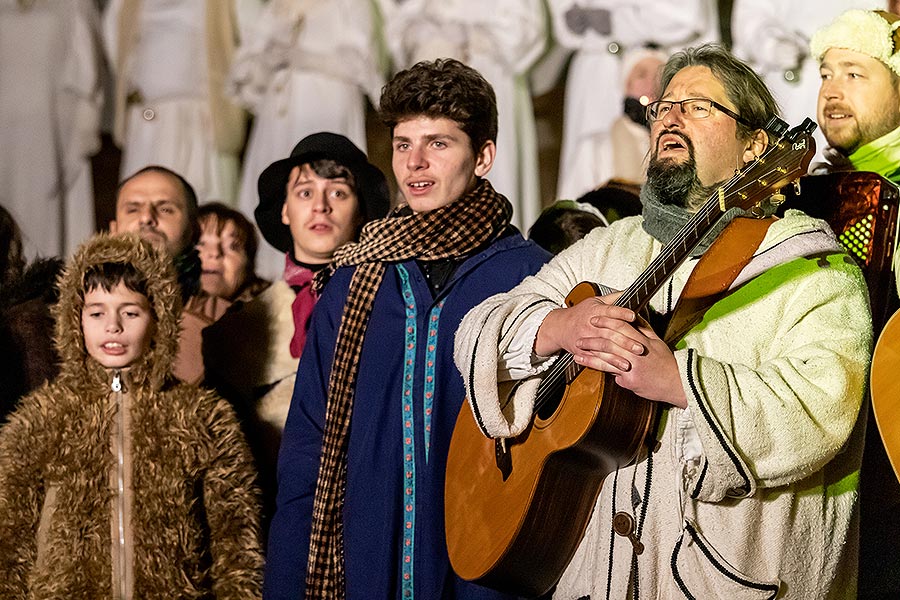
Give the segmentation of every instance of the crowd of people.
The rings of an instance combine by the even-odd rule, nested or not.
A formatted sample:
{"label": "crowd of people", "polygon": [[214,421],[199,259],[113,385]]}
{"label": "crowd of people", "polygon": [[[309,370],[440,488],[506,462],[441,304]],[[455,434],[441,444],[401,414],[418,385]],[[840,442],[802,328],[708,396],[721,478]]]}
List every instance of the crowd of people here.
{"label": "crowd of people", "polygon": [[[497,441],[488,474],[471,464],[473,486],[553,425],[541,395],[551,377],[600,371],[604,387],[638,396],[656,415],[635,458],[615,466],[588,495],[585,529],[549,588],[534,592],[543,599],[654,598],[885,599],[900,594],[897,573],[864,582],[867,508],[859,489],[866,444],[868,369],[877,332],[864,275],[827,223],[797,210],[750,219],[724,207],[723,185],[779,142],[782,130],[772,124],[791,89],[768,84],[776,71],[805,85],[819,73],[810,106],[824,141],[808,177],[835,171],[869,171],[900,185],[900,14],[838,5],[807,30],[746,23],[732,50],[708,41],[713,3],[623,2],[503,2],[476,10],[466,2],[193,2],[110,0],[103,19],[92,2],[65,3],[75,40],[103,33],[114,74],[114,131],[124,159],[109,231],[52,237],[47,258],[32,258],[33,231],[56,229],[76,198],[62,182],[46,194],[61,203],[43,224],[13,201],[0,211],[0,598],[437,598],[483,600],[522,597],[514,582],[466,580],[455,574],[445,533],[445,489],[456,420],[470,412],[483,436]],[[569,66],[559,200],[537,211],[534,125],[528,87],[550,31],[574,53]],[[99,119],[99,84],[65,90],[77,122],[58,180],[77,181]],[[393,184],[367,155],[362,115],[368,95],[389,135]],[[7,10],[58,28],[60,14],[45,0],[16,0]],[[600,284],[597,295],[574,303],[568,293],[584,280]],[[598,77],[608,84],[605,112],[587,91]],[[879,559],[900,561],[900,542],[878,548]],[[97,73],[68,62],[52,77]],[[696,216],[714,210],[724,213],[698,233]],[[764,3],[756,16],[773,20],[782,7]],[[245,111],[256,114],[248,145],[243,138]],[[209,59],[200,67],[175,50]],[[391,34],[382,56],[378,27]],[[607,401],[602,387],[586,403]],[[753,12],[735,1],[735,15]]]}

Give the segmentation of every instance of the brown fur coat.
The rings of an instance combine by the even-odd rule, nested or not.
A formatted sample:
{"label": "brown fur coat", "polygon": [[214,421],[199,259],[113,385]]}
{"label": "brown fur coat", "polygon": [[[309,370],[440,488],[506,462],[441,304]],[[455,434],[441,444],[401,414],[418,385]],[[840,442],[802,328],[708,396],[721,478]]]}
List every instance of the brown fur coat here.
{"label": "brown fur coat", "polygon": [[113,374],[86,355],[81,326],[82,276],[87,266],[101,262],[132,262],[149,279],[149,302],[156,317],[156,336],[148,353],[131,366],[125,378],[130,401],[131,516],[130,521],[132,597],[141,599],[202,598],[252,599],[260,596],[261,566],[258,495],[253,486],[252,460],[231,407],[213,393],[179,383],[170,374],[178,339],[179,290],[170,263],[136,238],[100,236],[85,244],[74,257],[62,279],[56,312],[56,342],[63,363],[59,378],[25,398],[0,433],[0,598],[114,598],[111,522],[117,495],[110,478],[115,466],[111,438],[117,412],[110,386]]}

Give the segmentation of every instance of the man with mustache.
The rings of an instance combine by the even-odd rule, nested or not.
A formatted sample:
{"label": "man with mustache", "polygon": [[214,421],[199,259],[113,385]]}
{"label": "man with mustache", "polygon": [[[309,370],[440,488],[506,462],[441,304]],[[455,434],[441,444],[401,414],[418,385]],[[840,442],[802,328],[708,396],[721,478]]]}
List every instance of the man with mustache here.
{"label": "man with mustache", "polygon": [[116,217],[110,224],[110,233],[135,232],[158,248],[164,248],[171,256],[176,257],[193,246],[197,236],[197,199],[192,187],[183,177],[167,168],[159,166],[149,166],[143,168],[125,179],[119,184],[116,195]]}
{"label": "man with mustache", "polygon": [[[812,35],[809,53],[819,62],[821,79],[817,105],[817,121],[830,146],[825,152],[828,163],[815,167],[813,173],[848,170],[872,171],[900,185],[900,30],[900,19],[891,3],[891,12],[876,10],[848,10]],[[900,492],[875,422],[871,421],[862,475],[862,505],[859,598],[897,597],[900,592],[900,577],[888,565],[895,565],[900,557],[900,516]],[[893,272],[900,289],[900,255],[895,250]],[[892,295],[887,301],[896,308],[897,296]]]}
{"label": "man with mustache", "polygon": [[[660,405],[661,417],[649,443],[634,462],[607,475],[585,534],[556,588],[554,598],[846,598],[856,595],[857,489],[863,430],[859,415],[868,366],[872,334],[865,281],[824,224],[795,210],[770,225],[752,259],[728,290],[671,348],[629,309],[613,305],[614,296],[594,297],[564,309],[564,298],[577,283],[591,280],[621,291],[636,280],[714,190],[772,142],[763,127],[777,109],[771,95],[756,73],[719,46],[706,45],[674,54],[663,67],[661,100],[648,105],[651,155],[647,182],[642,191],[643,213],[594,230],[511,291],[486,300],[469,313],[458,328],[455,358],[484,433],[495,438],[517,437],[531,424],[536,388],[561,351],[572,355],[576,364],[608,373],[607,380]],[[652,312],[670,315],[710,235],[649,301]],[[498,382],[519,380],[512,398],[498,398]],[[612,526],[617,513],[634,524],[630,531]]]}
{"label": "man with mustache", "polygon": [[888,12],[853,9],[845,12],[812,36],[809,51],[819,61],[821,80],[817,105],[817,120],[830,147],[826,154],[834,170],[874,171],[896,183],[900,183],[900,32],[900,16]]}
{"label": "man with mustache", "polygon": [[[829,163],[815,166],[813,172],[819,174],[830,171],[853,170],[874,172],[900,185],[900,31],[900,16],[889,12],[857,9],[847,11],[812,36],[809,51],[819,61],[821,81],[817,105],[818,124],[830,146],[824,153]],[[893,269],[900,290],[900,265],[896,253]]]}

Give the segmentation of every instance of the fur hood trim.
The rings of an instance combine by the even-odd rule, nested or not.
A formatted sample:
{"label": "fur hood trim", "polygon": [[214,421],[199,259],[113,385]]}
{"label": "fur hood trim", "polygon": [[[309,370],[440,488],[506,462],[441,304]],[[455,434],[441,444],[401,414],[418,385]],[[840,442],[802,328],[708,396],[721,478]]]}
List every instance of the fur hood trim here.
{"label": "fur hood trim", "polygon": [[68,263],[59,280],[59,300],[54,310],[55,326],[55,341],[61,361],[61,379],[75,383],[86,380],[104,384],[108,377],[105,369],[86,353],[82,325],[82,311],[84,303],[84,275],[90,267],[104,263],[130,263],[146,278],[149,302],[156,325],[150,350],[129,369],[132,381],[159,391],[170,376],[172,365],[177,352],[181,309],[180,290],[172,261],[168,255],[153,248],[151,244],[132,234],[118,235],[99,234],[81,245]]}

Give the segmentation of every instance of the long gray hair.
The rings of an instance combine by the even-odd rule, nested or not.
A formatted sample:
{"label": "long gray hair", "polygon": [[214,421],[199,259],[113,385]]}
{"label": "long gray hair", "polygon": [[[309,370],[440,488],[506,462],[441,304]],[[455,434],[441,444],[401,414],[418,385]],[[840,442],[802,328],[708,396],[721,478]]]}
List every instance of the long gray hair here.
{"label": "long gray hair", "polygon": [[689,66],[704,66],[710,69],[722,84],[729,99],[737,108],[737,112],[751,127],[738,122],[738,133],[743,138],[749,138],[755,130],[764,128],[770,118],[780,114],[780,110],[774,98],[764,82],[749,66],[735,57],[725,48],[718,44],[706,44],[699,46],[685,49],[672,55],[663,67],[661,77],[661,89],[665,90],[676,73]]}

